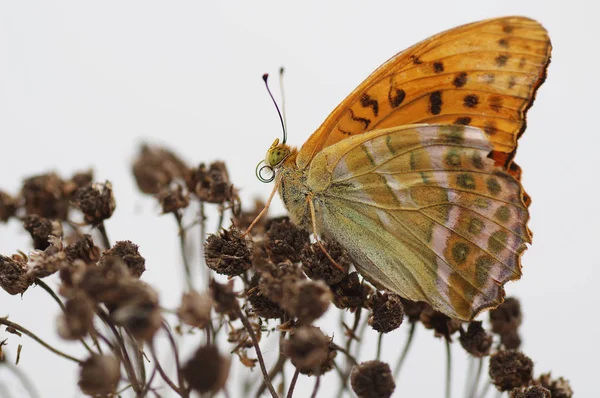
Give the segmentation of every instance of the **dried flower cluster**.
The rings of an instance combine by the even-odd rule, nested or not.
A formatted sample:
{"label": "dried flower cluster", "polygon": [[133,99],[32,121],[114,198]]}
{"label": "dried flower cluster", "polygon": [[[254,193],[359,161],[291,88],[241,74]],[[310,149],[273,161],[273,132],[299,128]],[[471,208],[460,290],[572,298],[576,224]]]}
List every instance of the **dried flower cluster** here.
{"label": "dried flower cluster", "polygon": [[[55,329],[63,339],[80,342],[89,353],[86,359],[77,359],[52,346],[53,352],[80,365],[79,388],[87,396],[108,397],[129,389],[135,397],[160,396],[165,387],[181,397],[190,397],[192,391],[209,396],[222,392],[229,396],[242,387],[233,385],[229,377],[231,366],[260,370],[261,381],[253,387],[255,395],[268,394],[272,397],[292,397],[299,377],[315,378],[313,396],[340,396],[353,393],[359,397],[389,397],[402,388],[395,383],[418,324],[445,342],[449,354],[457,335],[461,346],[478,365],[479,373],[471,378],[465,395],[484,397],[490,384],[514,397],[572,397],[568,381],[545,374],[535,378],[533,361],[519,350],[522,315],[519,301],[511,297],[490,313],[490,329],[481,322],[464,323],[440,313],[427,304],[408,301],[395,294],[377,289],[353,270],[352,260],[342,247],[334,241],[313,242],[308,232],[297,227],[286,217],[260,219],[251,231],[245,232],[265,204],[257,200],[253,209],[244,210],[223,162],[192,167],[168,149],[144,145],[132,170],[141,193],[153,195],[164,214],[172,214],[181,245],[182,275],[187,285],[178,309],[169,312],[161,307],[158,292],[143,281],[146,264],[138,246],[129,240],[111,244],[105,223],[113,215],[117,202],[110,182],[96,183],[91,172],[79,173],[67,180],[50,173],[25,179],[20,193],[13,195],[0,191],[0,223],[17,218],[31,237],[31,251],[27,255],[22,252],[0,255],[0,287],[8,294],[25,294],[33,285],[45,289],[62,308]],[[395,368],[375,358],[359,363],[356,356],[367,326],[380,334],[379,351],[383,335],[399,328],[408,328],[408,339]],[[207,206],[212,206],[219,218],[219,229],[204,239],[202,264],[192,264],[188,257],[187,225],[196,226],[204,235]],[[344,333],[338,334],[314,325],[326,312],[349,312],[354,322],[342,324]],[[263,341],[278,338],[279,360],[269,365],[262,354]],[[321,376],[335,369],[341,380],[337,394],[321,387]],[[172,357],[166,361],[156,355],[158,334],[166,336]],[[34,336],[28,329],[6,318],[0,318],[7,331],[19,335]],[[13,335],[0,342],[0,362],[12,349]],[[194,352],[179,353],[178,340],[197,341]],[[489,361],[489,383],[481,385],[483,361]],[[56,293],[43,280],[52,277],[60,282]],[[201,267],[205,280],[194,279],[193,266]],[[294,370],[291,379],[284,374],[291,366]],[[233,220],[225,229],[224,221]]]}

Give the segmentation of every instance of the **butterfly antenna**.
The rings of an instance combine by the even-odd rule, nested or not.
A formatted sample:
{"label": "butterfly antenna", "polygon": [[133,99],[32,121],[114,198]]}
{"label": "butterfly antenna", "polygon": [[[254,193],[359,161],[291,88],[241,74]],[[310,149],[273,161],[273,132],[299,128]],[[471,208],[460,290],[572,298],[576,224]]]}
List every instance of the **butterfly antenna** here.
{"label": "butterfly antenna", "polygon": [[279,74],[280,91],[281,95],[281,108],[285,130],[287,130],[287,123],[286,112],[285,101],[284,88],[283,79],[284,71],[284,67],[280,67]]}
{"label": "butterfly antenna", "polygon": [[287,140],[287,133],[285,123],[281,112],[273,96],[268,84],[268,74],[264,74],[263,76],[263,80],[265,83],[266,88],[274,104],[279,116],[282,127],[283,133],[283,137],[282,144],[285,144]]}

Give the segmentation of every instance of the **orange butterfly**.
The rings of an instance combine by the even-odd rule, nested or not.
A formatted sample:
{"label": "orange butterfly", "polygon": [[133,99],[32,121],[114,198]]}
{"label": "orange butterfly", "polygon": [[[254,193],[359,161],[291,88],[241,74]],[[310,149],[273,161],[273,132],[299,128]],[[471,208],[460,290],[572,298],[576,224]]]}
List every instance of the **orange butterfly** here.
{"label": "orange butterfly", "polygon": [[521,277],[520,257],[532,237],[527,225],[529,200],[520,183],[520,169],[513,161],[519,137],[525,129],[525,115],[545,77],[552,47],[547,32],[537,21],[522,17],[506,17],[464,25],[434,36],[396,55],[375,71],[339,105],[299,150],[276,140],[267,153],[264,167],[272,170],[276,185],[268,202],[278,190],[293,223],[339,242],[347,250],[359,272],[377,287],[386,289],[414,301],[425,301],[449,316],[470,321],[481,311],[499,305],[504,299],[504,283]]}

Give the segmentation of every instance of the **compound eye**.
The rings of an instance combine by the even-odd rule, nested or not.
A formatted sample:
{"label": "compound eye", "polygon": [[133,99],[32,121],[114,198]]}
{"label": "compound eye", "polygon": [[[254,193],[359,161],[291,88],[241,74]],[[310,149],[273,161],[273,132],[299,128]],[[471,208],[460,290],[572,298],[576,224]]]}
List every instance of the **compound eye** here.
{"label": "compound eye", "polygon": [[283,161],[284,158],[286,154],[286,152],[283,148],[277,147],[270,151],[269,154],[268,158],[268,162],[271,167],[275,167],[276,166]]}

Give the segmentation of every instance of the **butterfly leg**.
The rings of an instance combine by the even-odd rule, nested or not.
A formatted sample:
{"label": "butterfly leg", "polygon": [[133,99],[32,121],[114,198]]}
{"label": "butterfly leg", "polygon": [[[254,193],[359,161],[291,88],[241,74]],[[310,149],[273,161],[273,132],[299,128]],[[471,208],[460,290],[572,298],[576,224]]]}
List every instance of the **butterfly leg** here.
{"label": "butterfly leg", "polygon": [[278,188],[279,184],[279,180],[280,178],[278,174],[276,181],[275,179],[275,182],[274,187],[263,209],[252,222],[245,232],[240,236],[243,238],[249,234],[249,233],[254,226],[267,212]]}
{"label": "butterfly leg", "polygon": [[312,199],[312,195],[308,194],[306,198],[310,211],[313,230],[313,234],[316,242],[322,251],[325,255],[335,267],[339,269],[340,271],[345,272],[345,269],[340,265],[333,259],[317,236],[316,219],[315,211],[314,206]]}

